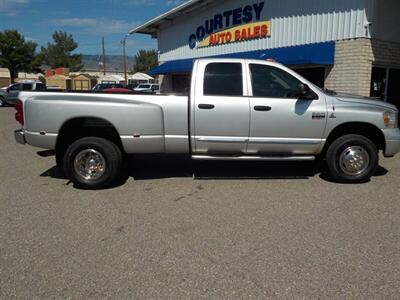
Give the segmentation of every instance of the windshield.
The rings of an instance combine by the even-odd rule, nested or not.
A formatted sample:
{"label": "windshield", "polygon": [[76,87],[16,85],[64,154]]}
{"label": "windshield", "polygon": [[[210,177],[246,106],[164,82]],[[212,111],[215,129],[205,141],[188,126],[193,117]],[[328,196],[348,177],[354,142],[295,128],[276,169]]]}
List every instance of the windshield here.
{"label": "windshield", "polygon": [[9,90],[15,91],[13,90],[20,90],[20,84],[15,84],[11,86],[10,85]]}
{"label": "windshield", "polygon": [[139,85],[138,88],[142,88],[149,89],[150,87],[150,85]]}

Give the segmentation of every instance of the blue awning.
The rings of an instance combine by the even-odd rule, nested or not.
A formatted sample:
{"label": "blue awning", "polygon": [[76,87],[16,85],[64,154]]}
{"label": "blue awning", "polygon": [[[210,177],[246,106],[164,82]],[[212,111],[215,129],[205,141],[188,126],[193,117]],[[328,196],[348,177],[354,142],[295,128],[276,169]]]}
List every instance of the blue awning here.
{"label": "blue awning", "polygon": [[[282,48],[235,53],[207,57],[210,58],[234,58],[257,59],[261,59],[263,60],[271,58],[285,65],[334,65],[335,47],[335,42],[328,42],[324,43],[321,43],[297,46]],[[149,72],[152,76],[161,74],[182,73],[191,73],[195,59],[184,59],[180,60],[168,61],[155,68],[151,69]]]}

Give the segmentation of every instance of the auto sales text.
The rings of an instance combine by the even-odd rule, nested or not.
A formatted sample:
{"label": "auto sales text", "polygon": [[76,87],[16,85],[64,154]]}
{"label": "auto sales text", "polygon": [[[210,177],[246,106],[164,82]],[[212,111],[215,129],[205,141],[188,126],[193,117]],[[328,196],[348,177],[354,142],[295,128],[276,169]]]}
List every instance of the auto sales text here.
{"label": "auto sales text", "polygon": [[205,39],[206,36],[210,35],[215,32],[220,31],[226,28],[238,26],[242,24],[248,24],[246,23],[256,22],[261,20],[261,14],[264,8],[264,1],[252,5],[248,5],[234,9],[226,11],[222,13],[216,14],[212,19],[206,20],[204,25],[199,25],[195,32],[189,36],[189,45],[191,49],[195,48],[197,43]]}

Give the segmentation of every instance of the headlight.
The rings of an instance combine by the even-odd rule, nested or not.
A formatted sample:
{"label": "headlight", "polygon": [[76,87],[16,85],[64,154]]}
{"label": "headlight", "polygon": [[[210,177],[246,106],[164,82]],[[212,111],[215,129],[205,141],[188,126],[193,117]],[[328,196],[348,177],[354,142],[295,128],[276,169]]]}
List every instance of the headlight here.
{"label": "headlight", "polygon": [[383,113],[383,119],[384,123],[387,128],[397,128],[398,126],[398,113],[393,111],[387,111]]}

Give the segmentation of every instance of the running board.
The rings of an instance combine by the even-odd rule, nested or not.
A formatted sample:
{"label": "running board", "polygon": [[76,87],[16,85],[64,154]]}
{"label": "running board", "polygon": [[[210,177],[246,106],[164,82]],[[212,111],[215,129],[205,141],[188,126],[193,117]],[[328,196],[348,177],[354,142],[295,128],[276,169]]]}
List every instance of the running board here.
{"label": "running board", "polygon": [[210,160],[231,161],[313,161],[315,160],[315,156],[289,156],[285,157],[281,156],[215,156],[197,155],[193,155],[192,158],[194,160]]}

